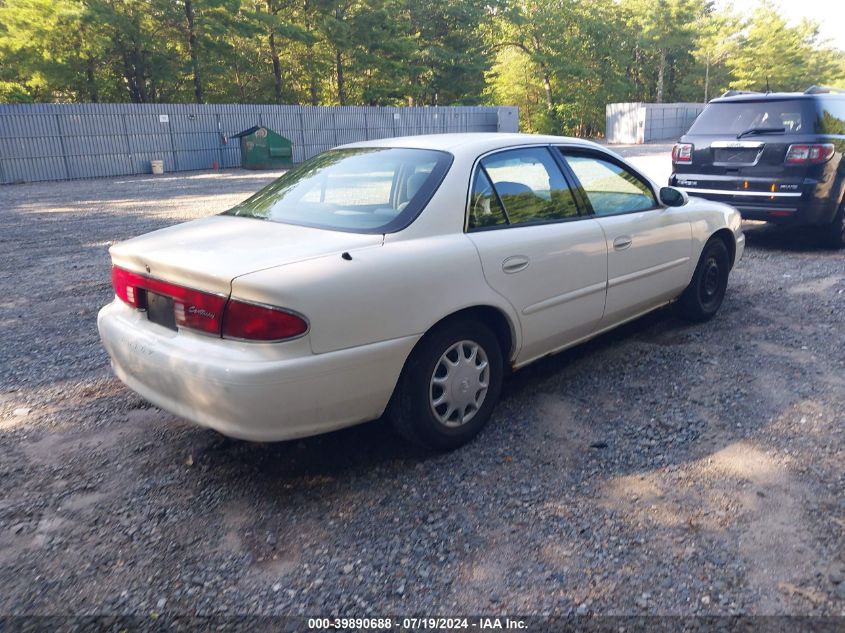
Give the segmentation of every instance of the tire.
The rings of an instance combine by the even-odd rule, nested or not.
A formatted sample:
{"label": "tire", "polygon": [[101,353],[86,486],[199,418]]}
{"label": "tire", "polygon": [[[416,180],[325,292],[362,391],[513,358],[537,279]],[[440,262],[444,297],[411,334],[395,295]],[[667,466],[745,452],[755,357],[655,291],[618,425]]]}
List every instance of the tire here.
{"label": "tire", "polygon": [[503,371],[502,353],[499,341],[490,328],[478,321],[470,319],[446,323],[429,332],[419,343],[406,363],[389,408],[389,418],[397,432],[408,440],[432,449],[444,451],[454,449],[470,441],[488,422],[500,394]]}
{"label": "tire", "polygon": [[726,291],[731,264],[727,247],[719,237],[712,237],[705,245],[689,286],[683,292],[675,305],[677,315],[689,321],[702,322],[709,320],[717,313],[723,301]]}
{"label": "tire", "polygon": [[822,238],[824,245],[836,249],[845,248],[845,202],[842,203],[832,223],[822,228],[823,233]]}

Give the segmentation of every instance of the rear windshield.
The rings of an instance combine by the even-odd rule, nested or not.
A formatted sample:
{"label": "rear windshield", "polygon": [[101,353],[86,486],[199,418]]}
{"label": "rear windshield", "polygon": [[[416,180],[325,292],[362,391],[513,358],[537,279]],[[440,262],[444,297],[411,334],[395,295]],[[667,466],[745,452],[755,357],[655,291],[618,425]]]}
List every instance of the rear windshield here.
{"label": "rear windshield", "polygon": [[709,104],[690,127],[688,134],[695,135],[713,135],[728,134],[737,135],[747,130],[762,129],[783,130],[782,134],[814,134],[815,110],[811,101],[806,99],[787,100],[748,101],[713,103]]}
{"label": "rear windshield", "polygon": [[845,135],[845,99],[839,98],[828,98],[819,101],[819,116],[817,124],[817,132],[822,134],[839,135]]}
{"label": "rear windshield", "polygon": [[449,153],[429,150],[397,148],[355,148],[331,150],[308,160],[285,174],[250,198],[223,214],[257,218],[283,223],[335,230],[369,233],[392,232],[405,227],[416,218],[440,183],[453,159]]}

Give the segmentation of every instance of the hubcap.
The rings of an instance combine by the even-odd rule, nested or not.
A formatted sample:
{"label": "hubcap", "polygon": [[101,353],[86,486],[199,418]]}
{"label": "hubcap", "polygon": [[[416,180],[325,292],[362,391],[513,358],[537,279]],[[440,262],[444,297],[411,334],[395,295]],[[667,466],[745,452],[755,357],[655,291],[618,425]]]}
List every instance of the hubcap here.
{"label": "hubcap", "polygon": [[703,277],[702,290],[702,298],[706,301],[710,300],[718,293],[720,282],[720,273],[718,264],[714,258],[710,258],[706,263]]}
{"label": "hubcap", "polygon": [[457,427],[467,423],[475,416],[485,400],[489,383],[489,364],[487,356],[483,348],[473,341],[465,340],[452,344],[436,363],[430,383],[430,404],[432,412],[439,422],[448,427]]}

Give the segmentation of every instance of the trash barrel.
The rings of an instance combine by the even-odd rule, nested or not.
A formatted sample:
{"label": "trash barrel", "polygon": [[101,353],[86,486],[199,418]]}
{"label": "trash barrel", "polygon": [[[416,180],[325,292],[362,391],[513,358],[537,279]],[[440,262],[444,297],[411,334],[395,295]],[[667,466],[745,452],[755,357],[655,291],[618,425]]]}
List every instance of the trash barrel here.
{"label": "trash barrel", "polygon": [[160,175],[164,173],[164,160],[150,160],[151,169],[151,173],[155,175]]}

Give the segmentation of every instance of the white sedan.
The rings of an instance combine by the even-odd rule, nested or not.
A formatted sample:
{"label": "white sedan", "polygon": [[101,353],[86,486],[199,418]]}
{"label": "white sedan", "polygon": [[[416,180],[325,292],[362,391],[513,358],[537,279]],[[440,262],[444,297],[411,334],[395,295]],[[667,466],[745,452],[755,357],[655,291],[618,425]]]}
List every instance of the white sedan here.
{"label": "white sedan", "polygon": [[660,189],[616,154],[594,143],[572,138],[513,134],[446,134],[385,139],[346,145],[312,158],[226,213],[160,230],[111,247],[115,300],[99,311],[98,328],[118,378],[147,400],[179,416],[231,436],[262,442],[314,435],[387,415],[404,436],[437,449],[451,449],[471,439],[491,417],[505,373],[581,342],[673,301],[680,315],[699,322],[711,318],[721,306],[731,269],[743,254],[744,243],[738,212],[723,204],[693,198],[669,187]]}

